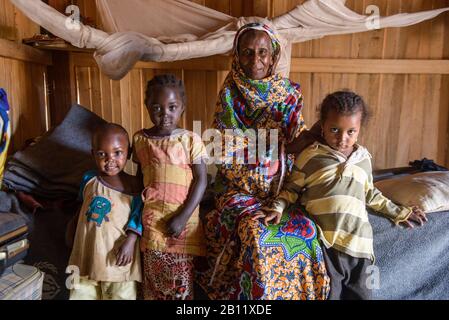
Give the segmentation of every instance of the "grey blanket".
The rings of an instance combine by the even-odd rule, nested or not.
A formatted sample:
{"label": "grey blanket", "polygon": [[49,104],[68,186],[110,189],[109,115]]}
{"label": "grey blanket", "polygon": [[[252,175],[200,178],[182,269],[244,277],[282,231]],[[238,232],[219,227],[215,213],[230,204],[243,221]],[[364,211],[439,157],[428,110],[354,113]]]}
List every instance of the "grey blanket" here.
{"label": "grey blanket", "polygon": [[374,291],[374,299],[392,299],[401,300],[430,299],[436,300],[440,299],[449,300],[449,212],[441,212],[428,215],[429,222],[422,227],[411,230],[395,226],[388,220],[373,214],[369,216],[374,232],[374,247],[376,258],[376,264],[380,270],[380,288]]}
{"label": "grey blanket", "polygon": [[0,214],[5,213],[15,213],[19,215],[26,221],[28,226],[30,230],[32,230],[33,224],[33,217],[30,211],[23,205],[20,202],[14,194],[0,191]]}
{"label": "grey blanket", "polygon": [[106,121],[79,105],[74,105],[69,112],[63,122],[52,131],[46,134],[39,142],[23,151],[17,152],[8,162],[4,175],[3,184],[12,190],[20,191],[51,199],[63,199],[76,197],[83,173],[96,167],[91,155],[91,139],[92,133],[96,126]]}

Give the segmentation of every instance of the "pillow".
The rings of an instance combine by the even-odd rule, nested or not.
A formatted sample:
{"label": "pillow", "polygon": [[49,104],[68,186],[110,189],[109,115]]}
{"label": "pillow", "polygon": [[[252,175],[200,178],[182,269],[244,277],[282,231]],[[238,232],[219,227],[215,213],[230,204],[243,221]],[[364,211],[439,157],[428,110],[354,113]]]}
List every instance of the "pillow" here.
{"label": "pillow", "polygon": [[426,213],[444,211],[449,210],[449,172],[426,172],[404,176],[399,178],[380,181],[374,184],[383,194],[383,195],[400,205],[407,206],[420,206]]}

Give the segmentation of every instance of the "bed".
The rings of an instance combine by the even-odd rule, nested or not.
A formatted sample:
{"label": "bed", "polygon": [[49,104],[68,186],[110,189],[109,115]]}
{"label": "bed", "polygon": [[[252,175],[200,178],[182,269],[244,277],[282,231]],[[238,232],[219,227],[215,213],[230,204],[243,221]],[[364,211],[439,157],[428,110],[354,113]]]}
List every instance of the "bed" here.
{"label": "bed", "polygon": [[373,213],[369,217],[374,233],[374,247],[376,258],[375,265],[379,267],[380,275],[380,287],[373,291],[373,299],[414,300],[418,299],[431,300],[449,300],[449,211],[428,214],[429,221],[422,227],[410,230],[395,226],[388,220]]}
{"label": "bed", "polygon": [[[374,233],[374,248],[376,259],[375,265],[379,267],[380,277],[379,287],[373,291],[373,299],[420,300],[449,300],[449,210],[427,214],[428,221],[424,226],[411,229],[396,226],[388,220],[371,211],[369,217]],[[374,181],[397,179],[419,172],[412,167],[379,170]]]}

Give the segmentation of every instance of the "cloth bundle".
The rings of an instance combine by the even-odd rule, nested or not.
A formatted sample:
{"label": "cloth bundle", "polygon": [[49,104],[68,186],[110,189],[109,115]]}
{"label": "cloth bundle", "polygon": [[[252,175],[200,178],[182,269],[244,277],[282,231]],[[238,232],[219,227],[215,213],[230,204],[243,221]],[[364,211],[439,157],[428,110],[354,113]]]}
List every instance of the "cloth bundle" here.
{"label": "cloth bundle", "polygon": [[105,122],[103,119],[86,109],[78,105],[74,105],[62,123],[53,130],[44,135],[37,143],[13,155],[6,166],[3,183],[5,187],[13,191],[20,191],[48,199],[71,199],[76,198],[83,174],[87,171],[95,168],[95,163],[91,155],[91,137],[96,126]]}

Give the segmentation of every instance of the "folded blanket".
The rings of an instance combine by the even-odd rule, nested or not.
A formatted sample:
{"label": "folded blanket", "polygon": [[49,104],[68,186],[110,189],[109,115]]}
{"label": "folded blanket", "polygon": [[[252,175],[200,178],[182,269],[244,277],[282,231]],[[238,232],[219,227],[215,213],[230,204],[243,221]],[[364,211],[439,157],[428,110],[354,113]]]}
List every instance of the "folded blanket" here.
{"label": "folded blanket", "polygon": [[16,153],[9,161],[5,170],[3,184],[11,190],[29,193],[41,197],[52,199],[70,199],[76,197],[83,174],[87,171],[95,168],[95,163],[91,155],[91,139],[94,128],[106,121],[80,105],[74,105],[69,112],[63,122],[52,131],[43,136],[36,144]]}
{"label": "folded blanket", "polygon": [[33,224],[34,218],[30,211],[20,202],[16,195],[12,193],[8,193],[0,191],[0,215],[4,213],[15,213],[21,216],[27,223],[30,233],[33,229]]}

